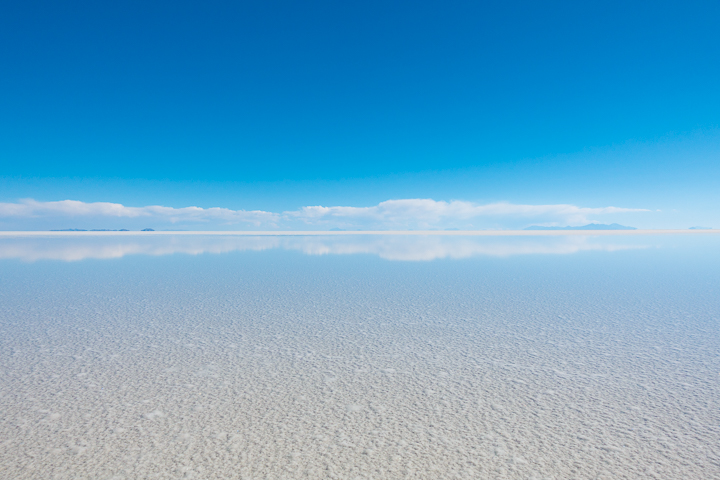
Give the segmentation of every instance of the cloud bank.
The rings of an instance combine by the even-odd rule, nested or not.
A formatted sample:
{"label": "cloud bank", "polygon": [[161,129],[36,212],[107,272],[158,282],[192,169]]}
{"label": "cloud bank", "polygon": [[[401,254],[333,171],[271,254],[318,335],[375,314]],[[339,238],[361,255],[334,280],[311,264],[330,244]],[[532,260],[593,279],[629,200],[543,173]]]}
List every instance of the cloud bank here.
{"label": "cloud bank", "polygon": [[0,226],[6,230],[16,226],[32,229],[67,228],[127,228],[136,224],[161,228],[180,227],[194,229],[329,229],[333,228],[352,229],[376,229],[383,230],[460,228],[465,229],[500,228],[521,228],[530,224],[565,225],[579,225],[589,223],[600,217],[648,211],[644,209],[612,207],[589,208],[566,204],[540,205],[525,205],[502,202],[485,204],[456,200],[448,202],[429,199],[408,199],[390,200],[368,207],[332,206],[306,206],[296,210],[279,213],[257,210],[249,211],[215,207],[211,208],[191,207],[178,208],[159,206],[130,207],[116,203],[100,202],[88,203],[72,200],[42,202],[29,199],[13,203],[0,203]]}
{"label": "cloud bank", "polygon": [[245,222],[259,226],[277,221],[278,216],[272,212],[235,210],[217,207],[213,208],[188,207],[178,208],[159,206],[128,207],[121,204],[104,202],[85,203],[80,201],[68,200],[49,202],[38,202],[30,198],[17,203],[0,203],[0,217],[31,218],[54,217],[99,217],[122,218],[151,218],[172,223],[177,223],[183,221],[196,221],[205,222],[214,220],[232,223],[240,223]]}
{"label": "cloud bank", "polygon": [[436,228],[446,223],[467,222],[478,219],[491,217],[497,219],[530,219],[546,221],[562,221],[569,225],[578,225],[590,222],[590,216],[623,213],[649,211],[644,209],[620,208],[616,207],[586,208],[566,204],[546,205],[521,205],[501,202],[481,205],[470,202],[456,200],[449,202],[426,199],[403,199],[399,200],[389,200],[372,207],[332,207],[314,206],[304,207],[294,212],[285,212],[285,215],[300,219],[309,224],[319,224],[339,222],[363,221],[385,226],[394,226]]}

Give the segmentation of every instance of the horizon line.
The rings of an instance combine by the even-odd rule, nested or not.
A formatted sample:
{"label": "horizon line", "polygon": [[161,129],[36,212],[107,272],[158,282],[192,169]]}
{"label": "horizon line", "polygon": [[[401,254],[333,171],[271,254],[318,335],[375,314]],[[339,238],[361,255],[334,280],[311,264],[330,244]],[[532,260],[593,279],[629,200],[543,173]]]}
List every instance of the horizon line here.
{"label": "horizon line", "polygon": [[627,235],[688,234],[694,235],[720,233],[720,229],[636,229],[634,230],[386,230],[310,231],[0,231],[0,237],[41,236],[141,236],[174,235],[258,236],[327,236],[350,235],[413,235],[436,236],[556,236],[569,235],[592,236]]}

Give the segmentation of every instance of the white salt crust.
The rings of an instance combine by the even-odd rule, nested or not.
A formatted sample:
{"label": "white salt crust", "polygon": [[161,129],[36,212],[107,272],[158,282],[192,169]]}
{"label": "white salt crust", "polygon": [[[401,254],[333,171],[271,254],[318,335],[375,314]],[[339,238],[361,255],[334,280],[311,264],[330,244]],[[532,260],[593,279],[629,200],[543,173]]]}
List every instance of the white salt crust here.
{"label": "white salt crust", "polygon": [[715,267],[664,265],[661,253],[641,262],[628,253],[594,252],[589,256],[409,264],[364,257],[301,257],[297,254],[265,252],[202,257],[146,257],[90,263],[0,264],[0,478],[26,479],[247,478],[498,478],[527,479],[720,478],[720,275]]}

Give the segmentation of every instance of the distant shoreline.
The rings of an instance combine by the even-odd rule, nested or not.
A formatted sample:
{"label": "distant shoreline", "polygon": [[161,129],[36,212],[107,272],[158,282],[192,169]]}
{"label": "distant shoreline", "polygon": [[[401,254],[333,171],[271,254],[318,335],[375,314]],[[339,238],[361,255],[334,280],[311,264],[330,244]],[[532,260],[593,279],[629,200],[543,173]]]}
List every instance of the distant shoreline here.
{"label": "distant shoreline", "polygon": [[689,229],[639,229],[637,230],[495,230],[441,231],[437,230],[427,231],[0,231],[0,237],[21,237],[25,236],[66,237],[95,236],[147,236],[170,235],[205,235],[228,236],[336,236],[359,235],[397,235],[446,236],[589,236],[665,235],[667,234],[704,235],[720,233],[720,229],[695,230]]}

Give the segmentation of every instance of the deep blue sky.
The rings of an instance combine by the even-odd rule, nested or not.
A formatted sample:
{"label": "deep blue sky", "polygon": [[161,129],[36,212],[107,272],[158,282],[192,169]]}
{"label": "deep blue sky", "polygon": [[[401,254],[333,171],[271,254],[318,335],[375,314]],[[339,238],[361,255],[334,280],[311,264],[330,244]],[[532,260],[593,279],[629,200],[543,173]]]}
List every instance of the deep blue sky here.
{"label": "deep blue sky", "polygon": [[130,204],[196,205],[270,209],[324,203],[363,205],[406,196],[480,201],[547,202],[656,208],[696,207],[718,200],[720,97],[720,2],[519,2],[283,1],[187,2],[129,2],[2,2],[0,22],[0,202],[29,196],[41,200],[115,201]]}

